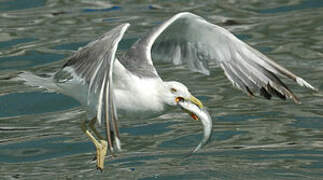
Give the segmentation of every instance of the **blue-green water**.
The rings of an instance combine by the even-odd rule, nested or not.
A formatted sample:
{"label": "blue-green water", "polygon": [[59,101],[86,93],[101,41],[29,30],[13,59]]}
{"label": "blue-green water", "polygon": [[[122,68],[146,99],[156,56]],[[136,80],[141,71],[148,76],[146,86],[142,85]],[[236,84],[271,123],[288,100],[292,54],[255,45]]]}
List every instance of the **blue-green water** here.
{"label": "blue-green water", "polygon": [[78,102],[61,94],[51,93],[10,80],[21,71],[30,71],[42,75],[57,70],[72,52],[120,23],[129,22],[131,26],[120,45],[121,52],[127,48],[146,31],[176,13],[183,11],[191,11],[204,17],[216,24],[224,26],[240,38],[302,77],[319,89],[323,89],[323,2],[319,0],[263,1],[259,0],[249,1],[160,1],[99,1],[84,0],[80,1],[56,0],[0,0],[0,179],[175,179],[323,179],[323,96],[322,92],[314,93],[297,86],[293,82],[285,81],[301,99],[302,105],[296,105],[289,101],[281,101],[277,99],[270,101],[258,98],[250,98],[233,88],[220,69],[215,69],[209,77],[180,69],[174,70],[168,65],[159,65],[158,70],[165,80],[176,80],[184,82],[195,96],[202,100],[209,110],[213,119],[214,129],[211,143],[193,156],[184,156],[199,143],[202,134],[200,123],[192,120],[178,109],[173,109],[161,116],[145,120],[129,119],[120,119],[121,135],[124,151],[106,159],[104,172],[100,173],[95,168],[95,163],[90,160],[96,155],[93,145],[80,129],[80,123],[87,117]]}

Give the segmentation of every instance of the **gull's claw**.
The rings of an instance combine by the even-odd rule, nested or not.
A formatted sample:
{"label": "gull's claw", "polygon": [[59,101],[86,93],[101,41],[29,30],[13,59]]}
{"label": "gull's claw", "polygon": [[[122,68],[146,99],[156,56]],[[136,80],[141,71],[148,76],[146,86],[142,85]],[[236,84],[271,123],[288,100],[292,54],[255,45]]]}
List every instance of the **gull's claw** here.
{"label": "gull's claw", "polygon": [[96,162],[97,160],[97,167],[101,169],[102,171],[104,167],[104,161],[107,151],[107,141],[103,140],[100,140],[99,146],[96,147],[97,149]]}
{"label": "gull's claw", "polygon": [[98,167],[96,167],[98,171],[99,169],[102,174],[103,170],[102,168],[101,170],[101,168],[97,166]]}
{"label": "gull's claw", "polygon": [[[100,169],[101,173],[103,171],[104,165],[104,160],[107,153],[107,148],[108,144],[106,140],[101,139],[97,140],[93,135],[87,128],[85,121],[84,121],[81,126],[81,128],[85,134],[89,137],[95,146],[96,150],[96,157],[95,157],[92,159],[97,161],[96,162],[97,169]],[[97,132],[98,131],[94,131],[94,132],[97,136],[97,137],[99,136]],[[92,129],[94,129],[93,126]]]}

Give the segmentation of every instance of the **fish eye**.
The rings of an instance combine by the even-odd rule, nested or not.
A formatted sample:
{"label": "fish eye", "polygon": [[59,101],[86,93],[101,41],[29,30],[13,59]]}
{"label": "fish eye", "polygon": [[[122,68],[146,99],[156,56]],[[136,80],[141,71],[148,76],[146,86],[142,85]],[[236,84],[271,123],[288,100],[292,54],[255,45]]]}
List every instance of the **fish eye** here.
{"label": "fish eye", "polygon": [[172,88],[170,89],[172,93],[174,93],[178,91],[174,88]]}

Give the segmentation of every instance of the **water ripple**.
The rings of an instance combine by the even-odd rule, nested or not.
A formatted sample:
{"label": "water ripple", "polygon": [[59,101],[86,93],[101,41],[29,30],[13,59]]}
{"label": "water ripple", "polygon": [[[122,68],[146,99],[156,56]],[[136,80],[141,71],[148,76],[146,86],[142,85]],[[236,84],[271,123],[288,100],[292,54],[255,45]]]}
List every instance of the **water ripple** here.
{"label": "water ripple", "polygon": [[172,109],[166,114],[156,117],[139,121],[135,118],[120,119],[123,151],[107,158],[105,171],[101,174],[95,170],[95,163],[91,161],[95,154],[93,146],[80,129],[80,122],[87,118],[86,114],[73,99],[59,94],[45,92],[34,87],[26,87],[20,82],[14,82],[10,80],[23,70],[43,75],[57,70],[71,53],[120,23],[130,22],[131,26],[120,44],[120,51],[127,49],[149,29],[159,24],[172,15],[181,11],[191,11],[205,17],[212,22],[224,26],[240,38],[302,77],[318,88],[322,89],[323,45],[322,2],[318,0],[259,1],[233,0],[220,2],[210,1],[132,1],[128,0],[112,2],[83,0],[79,1],[57,0],[48,1],[40,0],[6,0],[0,2],[0,105],[0,175],[6,179],[44,179],[50,177],[54,179],[196,179],[322,179],[323,161],[323,131],[322,92],[313,93],[295,86],[292,82],[284,80],[302,100],[303,104],[296,105],[289,101],[272,100],[268,101],[261,98],[251,98],[234,89],[219,69],[212,70],[211,76],[207,77],[197,73],[187,71],[181,66],[174,67],[170,65],[157,64],[158,71],[164,80],[180,80],[189,87],[192,93],[204,102],[211,114],[214,126],[214,132],[211,142],[199,152],[190,156],[186,156],[197,144],[202,136],[200,123],[193,121],[178,109]]}

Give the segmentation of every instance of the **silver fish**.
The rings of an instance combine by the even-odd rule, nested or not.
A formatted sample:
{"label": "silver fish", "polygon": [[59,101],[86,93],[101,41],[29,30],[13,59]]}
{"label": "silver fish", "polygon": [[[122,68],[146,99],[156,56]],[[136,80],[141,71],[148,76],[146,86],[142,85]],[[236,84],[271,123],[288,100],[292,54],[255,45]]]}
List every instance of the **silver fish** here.
{"label": "silver fish", "polygon": [[204,135],[203,133],[203,138],[196,148],[192,151],[194,152],[198,151],[201,148],[208,143],[210,138],[212,134],[212,120],[208,112],[205,108],[200,109],[199,107],[192,103],[188,101],[179,101],[178,103],[180,107],[184,109],[187,112],[193,117],[193,119],[197,120],[200,119],[203,125],[203,129]]}

